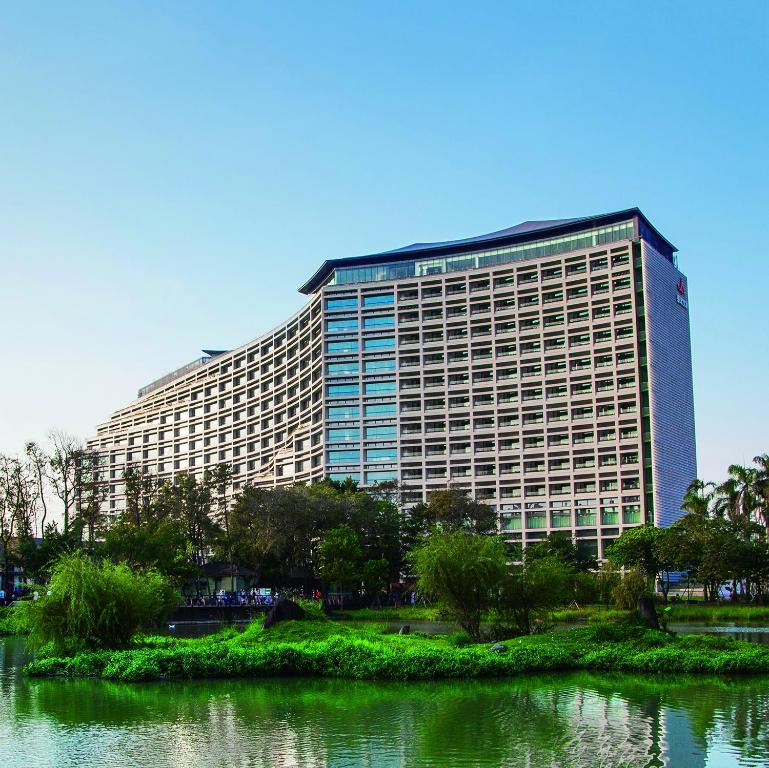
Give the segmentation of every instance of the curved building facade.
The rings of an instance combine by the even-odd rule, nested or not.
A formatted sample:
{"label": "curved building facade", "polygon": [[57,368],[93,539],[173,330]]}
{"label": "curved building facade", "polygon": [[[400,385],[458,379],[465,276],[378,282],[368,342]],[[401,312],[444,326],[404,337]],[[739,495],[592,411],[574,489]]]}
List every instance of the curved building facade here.
{"label": "curved building facade", "polygon": [[137,400],[113,414],[88,445],[102,453],[110,475],[109,513],[123,508],[122,471],[130,463],[167,478],[184,469],[197,474],[223,461],[235,467],[235,489],[246,483],[274,485],[350,476],[365,486],[388,480],[400,480],[407,504],[423,500],[431,490],[459,484],[498,511],[500,528],[510,539],[530,543],[556,530],[570,532],[584,550],[602,556],[604,547],[625,528],[648,521],[667,526],[680,514],[681,497],[696,471],[687,283],[677,266],[674,248],[636,208],[600,216],[525,224],[478,238],[418,245],[369,256],[328,261],[300,289],[310,300],[296,315],[267,334],[233,351],[215,351],[141,389]]}

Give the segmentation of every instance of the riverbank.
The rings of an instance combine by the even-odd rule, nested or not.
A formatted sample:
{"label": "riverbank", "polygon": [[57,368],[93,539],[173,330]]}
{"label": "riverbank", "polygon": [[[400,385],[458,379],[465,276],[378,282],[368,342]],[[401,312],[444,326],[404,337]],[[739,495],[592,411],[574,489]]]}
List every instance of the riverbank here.
{"label": "riverbank", "polygon": [[[668,620],[676,622],[697,621],[716,623],[727,621],[740,622],[750,624],[769,622],[769,606],[730,604],[689,604],[669,603]],[[345,610],[345,617],[353,621],[441,621],[447,619],[439,609],[422,607],[407,607],[396,608]],[[599,623],[626,620],[635,615],[633,611],[618,609],[603,605],[588,605],[578,608],[564,608],[552,612],[549,617],[550,621],[565,624],[581,622]],[[661,612],[665,606],[657,604],[657,612]]]}
{"label": "riverbank", "polygon": [[400,681],[469,678],[502,678],[528,673],[579,670],[668,673],[769,673],[769,648],[727,639],[698,636],[677,637],[625,623],[593,625],[572,630],[515,638],[494,646],[490,644],[469,645],[461,633],[449,636],[397,635],[388,633],[383,626],[355,626],[319,619],[281,623],[265,631],[257,622],[240,631],[233,627],[203,638],[187,639],[155,636],[138,639],[131,649],[82,653],[72,657],[41,657],[25,666],[26,673],[33,676],[92,677],[130,682],[165,679],[264,677],[297,676]]}

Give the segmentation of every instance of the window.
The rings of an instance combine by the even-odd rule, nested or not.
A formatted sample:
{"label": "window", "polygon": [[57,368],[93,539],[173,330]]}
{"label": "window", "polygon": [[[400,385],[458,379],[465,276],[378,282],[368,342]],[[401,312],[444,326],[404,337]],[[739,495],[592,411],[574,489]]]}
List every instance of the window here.
{"label": "window", "polygon": [[[547,524],[547,517],[544,510],[526,511],[526,527],[530,529],[546,528]],[[530,493],[531,489],[527,489],[527,495],[540,495],[535,493]]]}
{"label": "window", "polygon": [[365,405],[365,416],[370,417],[374,416],[381,417],[396,416],[396,403],[384,403],[386,404]]}
{"label": "window", "polygon": [[328,452],[328,460],[330,464],[356,464],[360,462],[360,450],[333,450]]}
{"label": "window", "polygon": [[396,363],[394,359],[385,359],[383,360],[369,360],[364,363],[364,372],[367,373],[388,372],[396,370]]}
{"label": "window", "polygon": [[327,321],[327,332],[343,332],[356,331],[358,328],[358,319],[338,319],[336,320],[331,320]]}
{"label": "window", "polygon": [[390,328],[394,327],[394,316],[373,316],[364,318],[364,329]]}
{"label": "window", "polygon": [[397,461],[397,449],[393,447],[394,448],[384,448],[370,449],[366,450],[366,461],[371,462],[393,462]]}
{"label": "window", "polygon": [[639,505],[629,505],[623,507],[623,523],[627,524],[640,523],[641,521],[641,511]]}
{"label": "window", "polygon": [[359,406],[337,406],[328,408],[328,420],[359,418]]}
{"label": "window", "polygon": [[363,297],[363,306],[366,307],[392,305],[394,302],[394,294],[378,294],[376,295],[368,295]]}
{"label": "window", "polygon": [[370,471],[366,472],[366,480],[367,484],[372,484],[397,480],[397,471],[393,470],[388,470],[386,471]]}
{"label": "window", "polygon": [[383,426],[367,427],[365,431],[366,440],[389,440],[396,439],[397,435],[396,427],[394,426]]}
{"label": "window", "polygon": [[349,478],[356,483],[360,481],[360,473],[353,473],[337,472],[335,473],[329,473],[328,476],[330,480],[338,482],[343,482]]}
{"label": "window", "polygon": [[393,349],[395,346],[395,339],[392,337],[383,337],[381,338],[372,338],[364,340],[364,350],[372,350]]}
{"label": "window", "polygon": [[352,309],[357,308],[358,304],[356,297],[347,297],[345,298],[329,298],[326,302],[326,308],[329,310]]}
{"label": "window", "polygon": [[326,348],[328,353],[338,353],[357,352],[359,349],[359,345],[357,340],[346,340],[342,341],[336,341],[328,342]]}
{"label": "window", "polygon": [[360,430],[357,428],[333,428],[327,430],[327,438],[329,442],[348,442],[359,441],[360,437]]}
{"label": "window", "polygon": [[346,361],[348,362],[336,363],[330,363],[327,367],[327,373],[330,375],[356,375],[359,371],[359,365],[357,361]]}
{"label": "window", "polygon": [[354,397],[359,395],[359,385],[355,384],[339,384],[337,385],[329,385],[327,389],[327,393],[329,397]]}
{"label": "window", "polygon": [[364,386],[364,393],[367,395],[372,395],[393,394],[396,390],[395,381],[385,381],[383,382],[367,382]]}

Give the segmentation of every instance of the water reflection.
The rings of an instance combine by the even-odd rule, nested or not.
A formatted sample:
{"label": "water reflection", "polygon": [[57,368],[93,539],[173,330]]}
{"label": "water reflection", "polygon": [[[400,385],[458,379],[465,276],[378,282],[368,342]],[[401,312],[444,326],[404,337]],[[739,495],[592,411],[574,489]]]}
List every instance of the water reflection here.
{"label": "water reflection", "polygon": [[26,680],[17,675],[24,648],[18,640],[0,641],[0,763],[5,768],[40,766],[176,766],[198,768],[213,766],[320,766],[329,768],[455,766],[601,767],[670,766],[674,768],[766,765],[769,752],[769,690],[766,679],[723,680],[682,677],[599,676],[585,673],[507,681],[418,684],[381,684],[310,680],[249,681],[245,680],[131,685],[95,681]]}

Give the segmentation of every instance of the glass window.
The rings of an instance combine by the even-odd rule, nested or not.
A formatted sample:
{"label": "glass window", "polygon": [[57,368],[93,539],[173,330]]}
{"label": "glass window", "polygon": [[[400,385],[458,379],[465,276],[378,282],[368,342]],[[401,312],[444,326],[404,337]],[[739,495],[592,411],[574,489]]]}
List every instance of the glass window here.
{"label": "glass window", "polygon": [[327,369],[327,373],[330,375],[354,375],[359,373],[359,365],[358,361],[349,361],[345,362],[328,364]]}
{"label": "glass window", "polygon": [[364,329],[390,328],[394,327],[394,316],[373,316],[364,318]]}
{"label": "glass window", "polygon": [[383,382],[367,382],[364,386],[364,393],[367,395],[372,395],[391,394],[396,392],[395,381],[385,381]]}
{"label": "glass window", "polygon": [[329,397],[351,397],[359,395],[359,386],[356,384],[340,384],[338,385],[329,385],[327,389],[327,393]]}
{"label": "glass window", "polygon": [[359,344],[357,340],[345,340],[343,341],[332,341],[327,343],[327,352],[332,353],[359,352]]}
{"label": "glass window", "polygon": [[354,309],[358,307],[357,297],[347,297],[345,298],[329,298],[326,302],[326,308],[330,310],[347,309]]}
{"label": "glass window", "polygon": [[368,440],[374,439],[383,440],[395,439],[397,436],[397,431],[395,425],[391,426],[385,426],[367,427],[365,433]]}
{"label": "glass window", "polygon": [[385,359],[381,360],[369,360],[364,363],[364,373],[388,372],[396,370],[396,361],[393,359]]}
{"label": "glass window", "polygon": [[328,459],[330,464],[357,464],[360,460],[360,450],[333,450],[328,452]]}
{"label": "glass window", "polygon": [[396,416],[396,403],[384,403],[386,404],[365,405],[365,416],[370,417],[374,416],[379,417]]}
{"label": "glass window", "polygon": [[385,462],[393,462],[397,461],[397,448],[381,448],[379,449],[368,449],[366,452],[366,461]]}
{"label": "glass window", "polygon": [[360,473],[354,472],[350,473],[344,472],[339,472],[333,473],[333,472],[328,475],[329,479],[339,482],[343,482],[349,478],[355,482],[360,482]]}
{"label": "glass window", "polygon": [[394,294],[379,294],[377,295],[369,295],[363,297],[363,306],[366,307],[390,305],[394,303]]}
{"label": "glass window", "polygon": [[[401,279],[407,277],[439,274],[450,271],[512,263],[527,259],[554,255],[634,238],[634,225],[631,220],[620,224],[558,238],[546,239],[514,246],[484,250],[474,253],[458,254],[447,257],[427,258],[358,267],[342,268],[334,270],[331,282],[336,285]],[[364,306],[376,306],[393,302],[392,293],[363,297]],[[569,267],[571,273],[586,271],[586,264],[584,262]]]}
{"label": "glass window", "polygon": [[371,484],[376,483],[397,480],[397,471],[393,470],[386,471],[370,471],[366,472],[366,480],[367,484]]}
{"label": "glass window", "polygon": [[328,416],[329,420],[359,418],[360,410],[358,406],[337,406],[328,408]]}
{"label": "glass window", "polygon": [[394,337],[383,337],[381,338],[372,338],[364,340],[364,350],[374,350],[391,349],[395,347],[395,341]]}
{"label": "glass window", "polygon": [[576,526],[595,526],[596,522],[596,515],[594,509],[586,508],[581,509],[577,509],[576,516]]}
{"label": "glass window", "polygon": [[623,523],[627,524],[640,523],[641,521],[641,514],[640,505],[623,506]]}
{"label": "glass window", "polygon": [[329,442],[338,442],[342,441],[346,442],[351,441],[360,441],[360,430],[357,428],[332,428],[327,430],[327,438]]}
{"label": "glass window", "polygon": [[327,331],[332,332],[345,332],[358,330],[358,320],[352,318],[339,319],[327,321]]}

